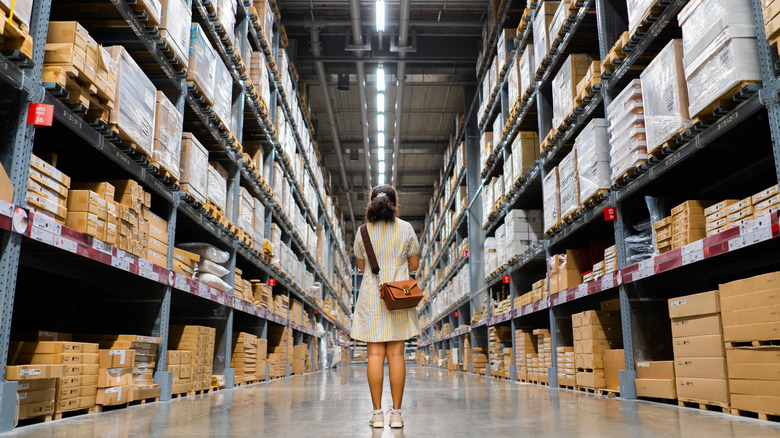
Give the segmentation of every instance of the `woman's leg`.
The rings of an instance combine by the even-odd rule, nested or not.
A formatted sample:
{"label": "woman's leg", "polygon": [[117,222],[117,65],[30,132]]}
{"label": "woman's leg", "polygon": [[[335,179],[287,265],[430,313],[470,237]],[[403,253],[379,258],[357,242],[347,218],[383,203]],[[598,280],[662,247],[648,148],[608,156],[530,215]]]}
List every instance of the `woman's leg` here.
{"label": "woman's leg", "polygon": [[386,351],[389,367],[389,376],[394,409],[401,409],[402,400],[404,391],[406,374],[404,357],[405,341],[393,341],[387,343]]}
{"label": "woman's leg", "polygon": [[368,357],[367,372],[372,401],[374,410],[381,410],[381,403],[384,372],[384,361],[386,354],[386,343],[380,342],[373,343],[369,342],[367,345]]}

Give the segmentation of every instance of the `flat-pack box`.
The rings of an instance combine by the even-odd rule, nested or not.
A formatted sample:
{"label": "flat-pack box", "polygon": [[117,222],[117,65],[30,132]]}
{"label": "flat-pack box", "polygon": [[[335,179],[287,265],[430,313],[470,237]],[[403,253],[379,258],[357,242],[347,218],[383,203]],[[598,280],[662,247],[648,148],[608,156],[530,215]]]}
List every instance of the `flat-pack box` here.
{"label": "flat-pack box", "polygon": [[688,399],[707,402],[716,402],[725,404],[729,404],[729,393],[727,380],[723,379],[710,379],[681,377],[677,376],[677,391],[678,397]]}
{"label": "flat-pack box", "polygon": [[576,382],[578,386],[583,386],[591,388],[605,388],[606,382],[605,375],[603,370],[595,370],[592,372],[578,371],[576,375]]}
{"label": "flat-pack box", "polygon": [[6,380],[11,381],[16,381],[36,379],[41,379],[58,378],[63,377],[65,370],[65,365],[9,365],[6,369]]}
{"label": "flat-pack box", "polygon": [[726,361],[724,357],[681,357],[674,360],[675,373],[679,377],[688,377],[712,379],[727,379]]}
{"label": "flat-pack box", "polygon": [[674,361],[638,361],[636,364],[636,371],[637,379],[650,379],[673,380],[675,379],[675,368]]}
{"label": "flat-pack box", "polygon": [[133,381],[133,367],[128,367],[126,368],[100,368],[98,375],[98,382],[97,384],[98,388],[103,388],[121,386],[132,385]]}
{"label": "flat-pack box", "polygon": [[129,402],[131,393],[133,387],[129,384],[124,386],[120,386],[100,389],[97,391],[96,404],[104,406],[109,406],[123,404]]}
{"label": "flat-pack box", "polygon": [[105,349],[101,349],[99,352],[99,364],[101,368],[121,368],[131,366],[135,363],[136,350]]}
{"label": "flat-pack box", "polygon": [[702,315],[717,314],[720,310],[718,291],[711,291],[702,293],[684,296],[684,297],[673,298],[668,300],[670,318],[681,318]]}
{"label": "flat-pack box", "polygon": [[710,314],[701,316],[672,319],[671,327],[672,329],[672,336],[676,338],[705,335],[722,335],[721,315],[717,314]]}
{"label": "flat-pack box", "polygon": [[674,379],[660,379],[638,378],[635,381],[636,395],[639,397],[657,398],[668,399],[677,399],[677,389]]}
{"label": "flat-pack box", "polygon": [[673,348],[675,357],[721,357],[725,356],[725,351],[723,341],[723,336],[719,334],[714,335],[692,336],[673,339]]}

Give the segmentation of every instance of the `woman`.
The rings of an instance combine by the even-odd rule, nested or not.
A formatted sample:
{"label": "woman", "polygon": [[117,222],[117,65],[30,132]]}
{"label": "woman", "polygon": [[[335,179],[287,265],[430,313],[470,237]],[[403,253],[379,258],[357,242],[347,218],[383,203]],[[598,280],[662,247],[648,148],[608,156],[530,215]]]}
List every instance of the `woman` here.
{"label": "woman", "polygon": [[357,231],[354,247],[358,270],[365,272],[353,316],[352,338],[367,343],[368,355],[367,373],[373,406],[369,423],[372,427],[383,428],[385,421],[381,408],[384,365],[385,356],[388,362],[393,407],[388,410],[389,422],[392,428],[403,428],[401,409],[406,373],[404,358],[405,341],[420,334],[419,323],[415,307],[389,311],[379,295],[379,285],[386,282],[408,280],[411,272],[419,268],[419,243],[412,227],[409,223],[398,218],[397,195],[395,189],[388,185],[379,185],[372,190],[365,217],[366,225],[380,270],[378,277],[372,273],[370,268],[366,270],[367,256],[361,233]]}

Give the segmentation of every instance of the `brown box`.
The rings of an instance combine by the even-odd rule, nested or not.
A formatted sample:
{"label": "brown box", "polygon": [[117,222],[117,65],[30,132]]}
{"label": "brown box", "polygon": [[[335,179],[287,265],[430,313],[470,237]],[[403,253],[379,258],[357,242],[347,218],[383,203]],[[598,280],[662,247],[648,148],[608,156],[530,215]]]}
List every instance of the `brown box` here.
{"label": "brown box", "polygon": [[718,290],[669,299],[669,310],[670,318],[679,318],[702,315],[714,314],[720,312],[719,297]]}
{"label": "brown box", "polygon": [[719,286],[721,301],[727,298],[747,294],[754,292],[768,290],[780,289],[780,272],[774,272],[726,283]]}
{"label": "brown box", "polygon": [[720,302],[721,308],[723,313],[769,306],[775,306],[780,305],[780,287],[777,288],[759,291],[754,291],[740,295],[725,298],[721,298]]}
{"label": "brown box", "polygon": [[49,415],[54,413],[55,401],[43,401],[45,402],[40,402],[20,405],[19,410],[19,419],[22,420],[40,416]]}
{"label": "brown box", "polygon": [[723,339],[727,342],[746,342],[756,340],[769,340],[780,339],[780,319],[779,321],[733,326],[724,326],[723,331]]}
{"label": "brown box", "polygon": [[11,342],[9,350],[9,356],[15,353],[30,354],[58,354],[81,353],[97,353],[98,344],[72,342],[52,341],[41,341],[31,342]]}
{"label": "brown box", "polygon": [[638,397],[660,398],[667,399],[677,399],[677,390],[674,379],[638,379],[635,380],[636,393]]}
{"label": "brown box", "polygon": [[696,336],[677,338],[673,339],[674,357],[721,357],[725,356],[723,337],[719,335],[712,335]]}
{"label": "brown box", "polygon": [[134,365],[136,350],[121,350],[117,349],[105,350],[101,349],[99,352],[99,362],[100,368],[122,368]]}
{"label": "brown box", "polygon": [[19,392],[18,395],[19,401],[21,405],[37,403],[44,402],[52,402],[55,400],[56,390],[54,387],[47,389],[35,390],[31,391]]}
{"label": "brown box", "polygon": [[636,363],[636,371],[637,379],[666,380],[670,380],[674,381],[675,377],[675,372],[674,361],[640,361]]}
{"label": "brown box", "polygon": [[133,386],[127,385],[125,386],[121,386],[99,389],[98,389],[95,403],[99,405],[108,406],[123,404],[129,402],[132,389]]}
{"label": "brown box", "polygon": [[573,329],[574,340],[603,339],[622,339],[622,330],[620,326],[592,325],[584,325],[586,326],[577,327]]}
{"label": "brown box", "polygon": [[604,388],[606,384],[605,376],[603,371],[599,370],[595,370],[594,372],[585,372],[581,371],[577,372],[576,377],[576,381],[577,385],[582,386],[593,388]]}
{"label": "brown box", "polygon": [[684,378],[677,376],[677,393],[679,398],[682,398],[708,402],[716,402],[725,404],[729,404],[729,397],[727,380],[721,379]]}
{"label": "brown box", "polygon": [[180,362],[181,358],[181,352],[178,350],[168,350],[167,353],[167,365],[178,365],[182,362]]}
{"label": "brown box", "polygon": [[98,388],[103,388],[121,386],[131,385],[133,380],[133,368],[127,367],[129,368],[118,368],[100,369],[98,375],[98,382],[97,384]]}
{"label": "brown box", "polygon": [[623,349],[616,349],[614,350],[607,350],[603,352],[604,367],[606,386],[607,389],[619,389],[620,382],[619,381],[619,371],[625,369],[625,358]]}
{"label": "brown box", "polygon": [[722,357],[682,357],[675,358],[674,365],[675,374],[679,377],[688,377],[712,379],[727,379],[726,364],[726,360]]}
{"label": "brown box", "polygon": [[672,334],[674,338],[705,335],[722,335],[721,316],[717,314],[691,317],[672,319]]}
{"label": "brown box", "polygon": [[97,375],[99,367],[97,363],[93,364],[68,364],[65,369],[64,374],[65,377],[74,377],[86,375]]}
{"label": "brown box", "polygon": [[35,391],[48,389],[52,388],[56,388],[57,378],[43,379],[27,380],[18,382],[17,392]]}

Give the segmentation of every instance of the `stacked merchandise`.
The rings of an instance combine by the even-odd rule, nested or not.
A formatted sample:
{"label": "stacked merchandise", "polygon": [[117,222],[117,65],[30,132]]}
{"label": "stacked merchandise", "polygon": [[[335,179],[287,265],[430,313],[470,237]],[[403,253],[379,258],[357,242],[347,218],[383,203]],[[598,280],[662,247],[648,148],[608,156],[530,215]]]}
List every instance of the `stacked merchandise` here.
{"label": "stacked merchandise", "polygon": [[478,374],[485,375],[488,362],[487,350],[484,348],[473,347],[472,350],[472,354],[473,372]]}
{"label": "stacked merchandise", "polygon": [[187,325],[185,326],[175,326],[171,327],[169,337],[169,348],[176,350],[183,350],[191,352],[191,358],[193,390],[197,391],[210,389],[214,353],[215,337],[216,331],[214,328],[194,325]]}
{"label": "stacked merchandise", "polygon": [[268,328],[268,356],[269,378],[283,377],[287,373],[286,369],[287,365],[291,363],[293,359],[293,346],[292,331],[289,327],[277,326],[272,326]]}
{"label": "stacked merchandise", "polygon": [[50,399],[51,382],[36,382],[20,387],[19,391],[47,391],[43,393],[29,394],[20,411],[30,417],[51,414],[55,414],[91,408],[95,405],[98,380],[98,344],[73,342],[70,334],[43,332],[37,332],[30,338],[36,341],[11,342],[9,349],[9,365],[6,371],[6,380],[13,381],[36,379],[57,379],[55,396]]}
{"label": "stacked merchandise", "polygon": [[181,170],[179,184],[181,190],[203,206],[206,205],[208,189],[209,165],[209,155],[208,151],[198,140],[192,133],[185,132],[182,134],[180,166]]}
{"label": "stacked merchandise", "polygon": [[513,356],[513,351],[511,347],[503,348],[502,363],[502,367],[504,370],[504,378],[510,378],[510,371],[513,365],[513,361],[512,354]]}
{"label": "stacked merchandise", "polygon": [[[54,378],[42,378],[36,374],[31,374],[27,375],[20,375],[17,390],[19,405],[18,407],[19,411],[18,420],[24,420],[42,416],[53,415],[55,406],[55,400],[57,393],[57,382],[62,379]],[[61,375],[61,371],[64,367],[59,366],[57,373]]]}
{"label": "stacked merchandise", "polygon": [[719,233],[728,229],[728,213],[727,208],[733,204],[741,202],[740,200],[728,199],[707,207],[704,211],[705,219],[705,227],[707,236]]}
{"label": "stacked merchandise", "polygon": [[188,350],[167,350],[167,365],[166,370],[172,373],[172,394],[190,393],[193,389],[193,362],[192,351]]}
{"label": "stacked merchandise", "polygon": [[162,0],[162,11],[160,25],[159,29],[160,35],[175,55],[180,65],[186,65],[189,57],[190,35],[190,30],[192,18],[192,12],[187,0]]}
{"label": "stacked merchandise", "polygon": [[576,250],[567,250],[565,254],[559,254],[555,255],[548,260],[550,280],[550,293],[555,293],[572,287],[582,283],[582,276],[583,268],[587,263],[583,256],[583,252]]}
{"label": "stacked merchandise", "polygon": [[234,297],[241,300],[245,300],[244,281],[242,277],[243,271],[236,267],[234,270],[234,289],[233,293]]}
{"label": "stacked merchandise", "polygon": [[124,404],[131,401],[131,394],[133,387],[133,366],[135,362],[135,351],[128,349],[100,349],[99,354],[98,389],[97,394],[96,404],[103,406],[111,406]]}
{"label": "stacked merchandise", "polygon": [[507,344],[511,345],[512,340],[511,338],[512,334],[509,327],[499,326],[494,326],[488,328],[488,339],[490,350],[491,375],[504,378],[508,378],[508,370],[504,368],[503,353],[505,346],[502,344]]}
{"label": "stacked merchandise", "polygon": [[473,362],[472,359],[473,351],[471,345],[470,335],[466,334],[467,335],[461,336],[461,338],[463,343],[464,359],[460,365],[460,370],[468,372],[470,364]]}
{"label": "stacked merchandise", "polygon": [[515,332],[515,347],[516,369],[516,380],[521,381],[528,381],[528,360],[532,358],[535,354],[535,344],[533,334],[531,330],[517,329]]}
{"label": "stacked merchandise", "polygon": [[706,236],[704,209],[712,204],[712,202],[704,201],[689,200],[677,206],[672,209],[672,222],[671,226],[672,232],[672,249],[676,249],[701,239]]}
{"label": "stacked merchandise", "polygon": [[195,84],[201,95],[212,108],[219,121],[226,126],[230,126],[230,119],[232,99],[232,92],[231,87],[225,87],[224,84],[231,83],[230,73],[219,55],[213,48],[201,26],[197,23],[193,23],[190,29],[190,53],[188,69],[188,80]]}
{"label": "stacked merchandise", "polygon": [[562,346],[556,347],[557,361],[557,382],[559,386],[572,387],[576,386],[576,378],[575,355],[574,347]]}
{"label": "stacked merchandise", "polygon": [[543,219],[545,234],[554,229],[560,223],[561,217],[560,213],[561,209],[561,204],[558,168],[554,167],[544,178],[543,183]]}
{"label": "stacked merchandise", "polygon": [[579,184],[579,177],[577,171],[577,151],[575,149],[565,156],[558,165],[559,185],[560,211],[560,221],[564,222],[581,208]]}
{"label": "stacked merchandise", "polygon": [[264,309],[269,310],[273,308],[273,300],[272,289],[264,283],[259,282],[259,280],[251,280],[253,297],[255,302],[259,303],[258,306]]}
{"label": "stacked merchandise", "polygon": [[616,251],[616,245],[613,245],[604,250],[604,275],[610,274],[618,270],[617,264]]}
{"label": "stacked merchandise", "polygon": [[659,254],[672,250],[672,240],[673,236],[672,225],[672,217],[670,216],[653,223],[654,231],[656,238],[656,249]]}
{"label": "stacked merchandise", "polygon": [[224,266],[228,263],[230,258],[230,254],[215,247],[209,244],[193,242],[194,243],[183,243],[177,244],[177,248],[196,254],[199,258],[195,270],[195,279],[202,283],[224,292],[230,290],[230,285],[223,280],[231,272]]}
{"label": "stacked merchandise", "polygon": [[723,331],[720,312],[719,292],[718,290],[670,299],[668,303],[673,341],[675,372],[678,400],[725,407],[729,408],[729,392]]}
{"label": "stacked merchandise", "polygon": [[[114,188],[111,184],[103,183],[99,187],[91,185],[74,183],[73,187],[79,188],[84,187],[91,187],[98,192],[87,189],[80,190],[71,189],[68,194],[67,210],[69,214],[65,222],[67,226],[86,235],[94,237],[113,245],[117,243],[117,205],[114,201]],[[112,212],[111,217],[113,222],[111,230],[106,226],[111,223],[108,218],[110,208]]]}
{"label": "stacked merchandise", "polygon": [[607,124],[605,119],[592,119],[576,138],[572,154],[576,154],[579,195],[579,204],[584,206],[599,195],[599,193],[611,187],[610,154],[609,138],[607,130]]}
{"label": "stacked merchandise", "polygon": [[575,101],[577,97],[577,93],[576,88],[580,81],[587,75],[591,60],[590,56],[585,54],[571,54],[567,58],[554,78],[552,82],[553,102],[553,118],[552,122],[553,130],[556,130],[564,124],[575,108]]}
{"label": "stacked merchandise", "polygon": [[493,152],[493,132],[483,132],[480,139],[480,161],[481,165],[480,168],[483,169],[486,167],[488,158],[492,156]]}
{"label": "stacked merchandise", "polygon": [[134,352],[134,361],[130,363],[131,369],[130,383],[132,384],[132,392],[129,397],[129,401],[141,400],[159,397],[161,389],[154,382],[158,347],[162,340],[161,338],[135,335],[102,335],[98,336],[92,336],[84,339],[97,341],[102,349],[107,349],[111,352],[116,351],[130,350]]}
{"label": "stacked merchandise", "polygon": [[633,36],[636,32],[646,20],[646,19],[656,8],[657,3],[653,0],[627,0],[628,23],[629,27],[629,34]]}
{"label": "stacked merchandise", "polygon": [[620,320],[620,314],[616,312],[600,310],[602,311],[586,311],[572,315],[572,320],[575,348],[575,365],[577,369],[576,382],[578,386],[589,388],[606,388],[606,380],[603,355],[604,351],[622,347],[622,334]]}
{"label": "stacked merchandise", "polygon": [[614,99],[609,106],[607,111],[608,121],[608,129],[610,149],[611,182],[618,183],[627,172],[642,164],[647,158],[647,147],[643,97],[642,96],[642,83],[638,78],[628,84]]}
{"label": "stacked merchandise", "polygon": [[193,278],[195,275],[195,271],[200,260],[200,256],[194,253],[178,248],[174,248],[173,271],[182,275],[188,278]]}
{"label": "stacked merchandise", "polygon": [[542,210],[526,210],[514,209],[507,212],[504,224],[506,228],[505,233],[506,239],[504,247],[506,248],[507,258],[511,259],[520,255],[530,248],[533,243],[542,239],[543,235],[542,224]]}
{"label": "stacked merchandise", "polygon": [[486,319],[487,300],[487,296],[485,295],[482,300],[481,306],[478,311],[475,307],[472,317],[471,322],[472,326]]}
{"label": "stacked merchandise", "polygon": [[293,354],[291,370],[291,374],[299,375],[304,373],[307,369],[307,364],[310,364],[309,353],[309,349],[307,344],[298,344],[293,347]]}
{"label": "stacked merchandise", "polygon": [[760,83],[762,79],[758,50],[757,37],[751,0],[695,0],[687,4],[678,15],[678,21],[682,31],[683,58],[689,98],[688,112],[692,116],[711,116],[711,111],[706,110],[712,103],[733,92],[735,87],[740,87],[745,82]]}
{"label": "stacked merchandise", "polygon": [[726,208],[727,218],[726,227],[729,228],[735,227],[750,221],[753,217],[754,208],[752,202],[752,196],[730,205]]}
{"label": "stacked merchandise", "polygon": [[180,177],[181,149],[183,121],[183,116],[169,100],[162,91],[157,91],[156,96],[154,140],[154,147],[152,164],[161,168],[173,181],[178,181]]}
{"label": "stacked merchandise", "polygon": [[116,63],[117,73],[115,106],[110,115],[110,121],[118,130],[122,138],[134,144],[138,151],[151,158],[154,152],[154,130],[157,91],[154,85],[122,45],[108,48],[112,60]]}
{"label": "stacked merchandise", "polygon": [[643,361],[641,362],[636,362],[636,376],[635,383],[636,393],[638,397],[658,398],[667,399],[677,399],[677,393],[675,373],[675,361]]}
{"label": "stacked merchandise", "polygon": [[266,380],[268,376],[267,370],[268,360],[268,340],[259,338],[257,340],[257,380]]}
{"label": "stacked merchandise", "polygon": [[534,329],[532,333],[536,339],[536,355],[535,360],[531,360],[535,367],[529,367],[530,380],[540,383],[548,383],[548,369],[552,367],[552,352],[551,337],[549,329]]}
{"label": "stacked merchandise", "polygon": [[487,275],[489,275],[496,271],[499,267],[498,262],[497,239],[494,237],[486,237],[484,241],[483,253],[485,258],[485,271]]}
{"label": "stacked merchandise", "polygon": [[644,105],[644,112],[647,147],[648,153],[653,154],[667,142],[674,142],[676,136],[691,126],[688,105],[688,93],[683,69],[682,50],[682,40],[674,39],[659,53],[641,74],[642,88],[642,101]]}
{"label": "stacked merchandise", "polygon": [[26,197],[28,206],[39,214],[45,216],[62,225],[66,224],[67,208],[69,190],[71,183],[70,177],[64,174],[51,164],[32,154],[30,164],[28,182],[28,189]]}
{"label": "stacked merchandise", "polygon": [[257,336],[242,332],[233,334],[233,350],[231,356],[231,366],[235,371],[235,379],[236,383],[250,382],[258,379],[258,341]]}
{"label": "stacked merchandise", "polygon": [[774,272],[719,285],[721,315],[723,326],[723,338],[728,348],[726,352],[731,408],[759,413],[760,417],[766,415],[780,415],[780,398],[776,389],[777,375],[777,363],[780,350],[776,343],[780,329],[780,322],[777,317],[778,300],[777,285],[780,280],[780,273]]}
{"label": "stacked merchandise", "polygon": [[533,31],[534,40],[531,67],[532,77],[539,73],[545,59],[551,47],[551,41],[557,35],[549,35],[549,29],[554,17],[555,13],[559,5],[559,1],[551,1],[547,0],[539,5],[533,22]]}
{"label": "stacked merchandise", "polygon": [[535,86],[536,65],[535,60],[535,48],[534,44],[527,44],[522,54],[518,57],[519,85],[518,96],[523,100]]}
{"label": "stacked merchandise", "polygon": [[207,200],[216,207],[217,207],[222,214],[227,213],[227,183],[228,173],[226,169],[217,162],[210,162],[208,168],[208,182],[206,196]]}
{"label": "stacked merchandise", "polygon": [[270,309],[272,313],[282,317],[287,318],[288,316],[289,302],[289,297],[285,294],[278,294],[273,296],[273,307]]}
{"label": "stacked merchandise", "polygon": [[534,164],[535,161],[539,159],[539,140],[538,133],[534,131],[522,131],[517,133],[511,147],[511,156],[513,180],[512,183],[513,184],[529,171]]}

